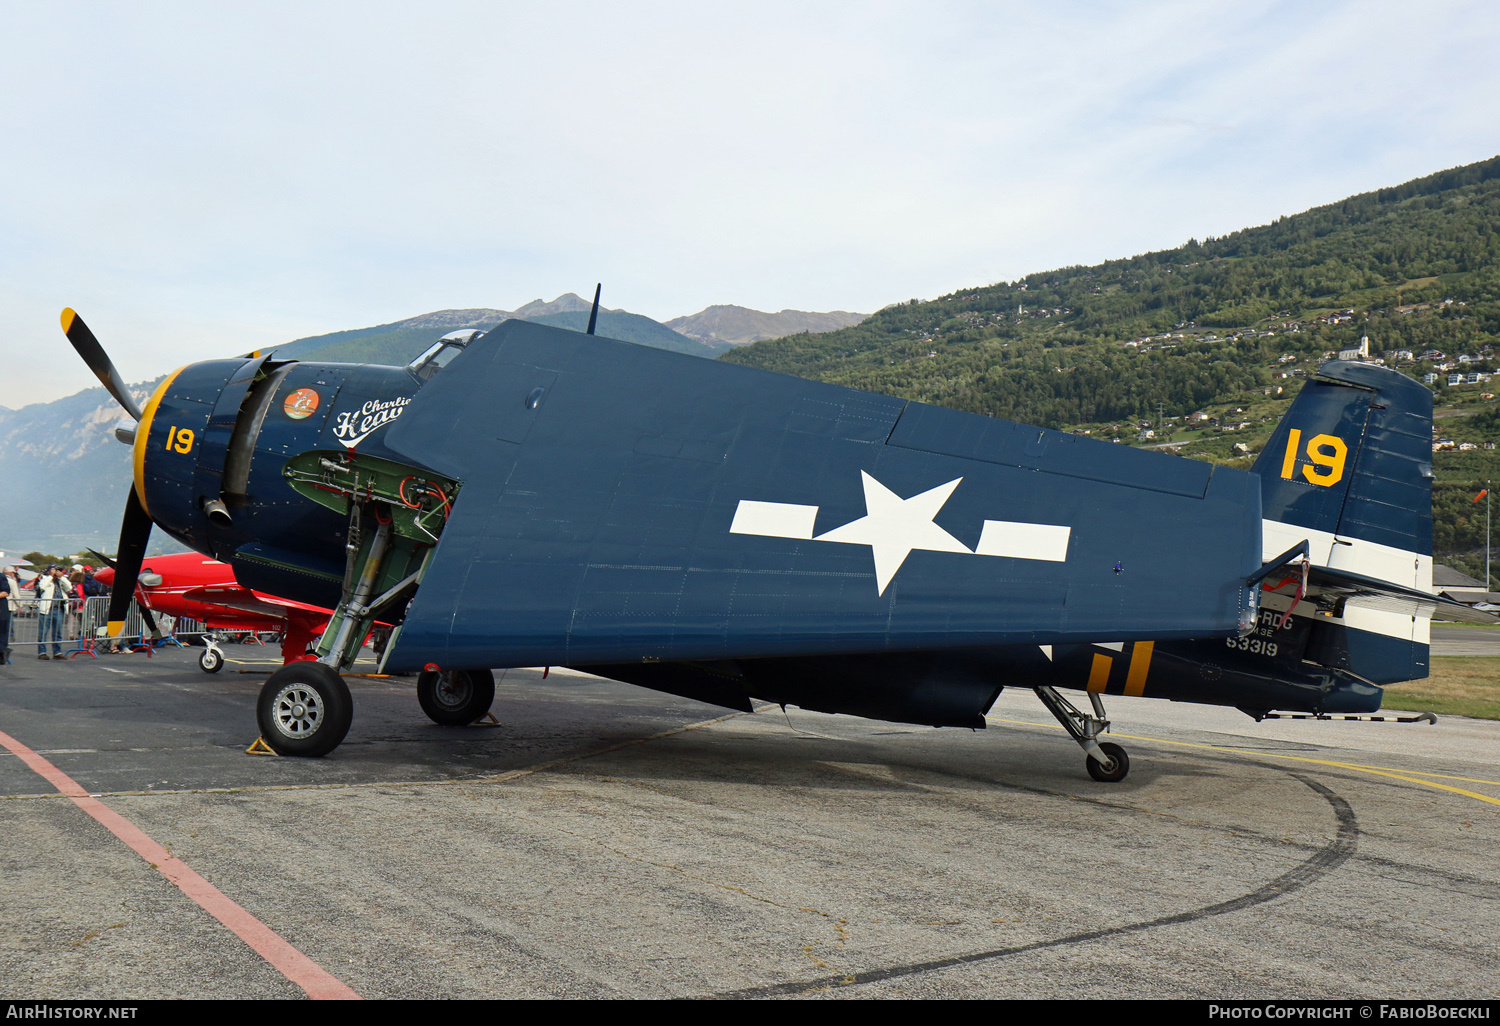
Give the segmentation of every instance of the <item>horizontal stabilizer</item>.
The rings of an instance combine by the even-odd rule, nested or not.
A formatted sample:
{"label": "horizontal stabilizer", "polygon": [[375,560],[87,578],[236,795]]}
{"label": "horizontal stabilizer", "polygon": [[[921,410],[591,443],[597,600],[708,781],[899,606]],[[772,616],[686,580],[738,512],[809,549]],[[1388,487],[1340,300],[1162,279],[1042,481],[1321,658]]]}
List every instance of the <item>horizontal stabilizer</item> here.
{"label": "horizontal stabilizer", "polygon": [[1348,596],[1349,600],[1358,606],[1415,616],[1438,617],[1452,621],[1479,624],[1500,624],[1500,618],[1443,596],[1428,593],[1346,571],[1314,566],[1311,571],[1310,582],[1318,592]]}

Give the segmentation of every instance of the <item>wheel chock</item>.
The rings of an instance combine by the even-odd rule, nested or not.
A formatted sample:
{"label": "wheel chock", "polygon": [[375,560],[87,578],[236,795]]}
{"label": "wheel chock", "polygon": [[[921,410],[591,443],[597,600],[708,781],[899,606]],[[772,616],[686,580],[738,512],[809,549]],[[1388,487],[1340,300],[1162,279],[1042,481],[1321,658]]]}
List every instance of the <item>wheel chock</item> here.
{"label": "wheel chock", "polygon": [[253,744],[246,749],[246,754],[255,755],[279,756],[279,754],[265,742],[263,736],[259,736]]}
{"label": "wheel chock", "polygon": [[470,724],[470,726],[479,727],[497,727],[501,725],[492,712],[487,712],[484,716]]}

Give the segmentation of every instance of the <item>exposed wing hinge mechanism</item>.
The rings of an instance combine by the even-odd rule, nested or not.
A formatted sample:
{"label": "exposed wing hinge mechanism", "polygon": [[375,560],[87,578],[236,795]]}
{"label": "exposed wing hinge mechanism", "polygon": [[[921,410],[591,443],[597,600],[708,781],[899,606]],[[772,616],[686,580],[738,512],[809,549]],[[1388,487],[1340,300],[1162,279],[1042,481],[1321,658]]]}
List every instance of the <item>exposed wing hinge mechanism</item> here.
{"label": "exposed wing hinge mechanism", "polygon": [[1273,573],[1291,565],[1300,557],[1305,564],[1310,558],[1310,543],[1308,539],[1303,540],[1272,560],[1267,562],[1257,571],[1248,577],[1246,581],[1247,586],[1252,588],[1259,584]]}

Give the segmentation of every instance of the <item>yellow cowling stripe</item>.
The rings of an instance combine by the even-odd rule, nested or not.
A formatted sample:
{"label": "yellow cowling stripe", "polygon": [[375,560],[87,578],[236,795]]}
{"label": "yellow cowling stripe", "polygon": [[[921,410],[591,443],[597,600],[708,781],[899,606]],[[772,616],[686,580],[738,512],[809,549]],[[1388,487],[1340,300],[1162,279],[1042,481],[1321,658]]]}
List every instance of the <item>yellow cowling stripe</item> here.
{"label": "yellow cowling stripe", "polygon": [[133,450],[133,463],[134,485],[137,497],[143,509],[150,515],[149,507],[147,503],[144,473],[146,450],[153,418],[161,400],[174,380],[187,367],[187,364],[166,377],[149,399],[143,411],[141,420],[137,426]]}

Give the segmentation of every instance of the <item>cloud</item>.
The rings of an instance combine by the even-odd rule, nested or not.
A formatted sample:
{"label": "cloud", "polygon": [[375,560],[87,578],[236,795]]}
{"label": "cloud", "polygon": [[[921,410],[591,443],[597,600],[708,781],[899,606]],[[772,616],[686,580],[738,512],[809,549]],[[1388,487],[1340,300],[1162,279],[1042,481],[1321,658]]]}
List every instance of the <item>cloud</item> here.
{"label": "cloud", "polygon": [[1494,154],[1498,15],[1482,3],[1436,2],[1416,11],[1396,4],[1179,3],[1107,3],[613,4],[307,4],[67,3],[16,7],[0,48],[0,325],[19,389],[34,397],[61,394],[85,384],[55,325],[58,308],[77,306],[131,379],[148,378],[190,359],[238,352],[307,334],[387,321],[445,306],[507,307],[604,282],[607,302],[665,319],[723,301],[770,309],[874,309],[888,302],[1181,243]]}

